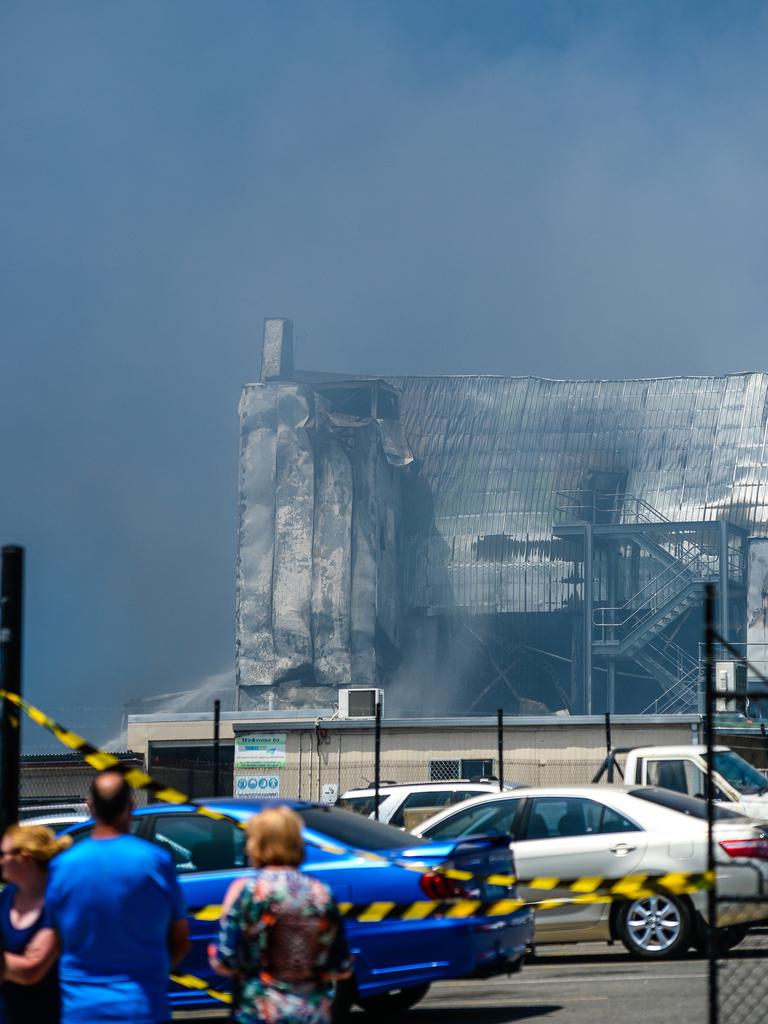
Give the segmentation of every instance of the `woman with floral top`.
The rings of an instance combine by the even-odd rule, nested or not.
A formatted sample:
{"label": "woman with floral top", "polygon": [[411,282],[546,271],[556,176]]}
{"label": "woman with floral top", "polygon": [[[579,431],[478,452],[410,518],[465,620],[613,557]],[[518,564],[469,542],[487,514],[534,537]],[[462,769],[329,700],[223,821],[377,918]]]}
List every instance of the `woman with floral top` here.
{"label": "woman with floral top", "polygon": [[328,886],[298,870],[304,854],[300,817],[284,806],[264,810],[248,822],[246,851],[258,874],[232,882],[225,898],[218,943],[209,947],[209,958],[214,971],[233,978],[235,995],[232,1019],[240,1024],[330,1024],[335,981],[351,976],[351,958],[346,944],[341,918]]}

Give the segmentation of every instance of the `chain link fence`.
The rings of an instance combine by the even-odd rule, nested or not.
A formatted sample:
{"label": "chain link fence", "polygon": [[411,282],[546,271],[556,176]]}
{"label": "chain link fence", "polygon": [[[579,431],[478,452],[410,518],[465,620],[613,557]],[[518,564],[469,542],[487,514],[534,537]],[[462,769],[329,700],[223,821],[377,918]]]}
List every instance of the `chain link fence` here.
{"label": "chain link fence", "polygon": [[[768,925],[750,929],[747,941],[730,951],[727,957],[721,954],[717,959],[718,993],[717,1017],[713,1023],[732,1024],[750,1024],[763,1019],[768,998]],[[764,909],[768,915],[768,898],[764,902]]]}
{"label": "chain link fence", "polygon": [[[710,971],[715,972],[713,1004],[711,1008],[710,1024],[751,1024],[763,1017],[768,999],[768,868],[761,869],[759,865],[768,861],[768,822],[762,822],[762,832],[755,831],[755,843],[753,848],[742,850],[745,860],[734,859],[731,866],[722,844],[723,835],[714,834],[714,843],[718,885],[715,902],[717,919],[720,929],[715,936],[717,954],[710,962]],[[762,740],[738,740],[715,729],[714,743],[728,746],[748,762],[761,764]],[[733,877],[740,868],[747,877],[742,880],[744,895],[737,899],[732,897]],[[768,785],[764,770],[757,767],[756,775]],[[751,788],[759,791],[760,783],[756,777]],[[746,929],[756,918],[760,923]]]}
{"label": "chain link fence", "polygon": [[[21,818],[36,817],[72,809],[84,812],[90,786],[95,770],[76,753],[22,756],[20,767],[20,778],[19,811]],[[144,768],[143,757],[130,752],[115,754],[126,767]],[[136,799],[139,804],[146,803],[146,794],[137,790]]]}
{"label": "chain link fence", "polygon": [[[304,751],[300,766],[285,766],[279,772],[279,797],[332,802],[349,790],[373,788],[376,768],[373,754],[369,757],[346,753],[340,743],[333,749],[313,745],[312,749]],[[485,758],[455,758],[416,756],[408,758],[390,756],[383,750],[379,777],[381,785],[460,781],[479,782],[496,782],[499,776],[497,757],[491,755]],[[511,755],[504,758],[504,786],[521,785],[545,786],[589,783],[602,763],[603,755],[601,750],[594,758],[542,761],[535,759],[520,759]],[[168,776],[164,769],[156,773],[163,782]]]}
{"label": "chain link fence", "polygon": [[768,991],[768,789],[765,773],[768,762],[768,738],[764,726],[750,722],[743,714],[733,714],[741,697],[746,694],[748,677],[764,688],[758,696],[768,698],[768,676],[746,656],[717,632],[715,625],[715,587],[709,583],[705,589],[704,697],[706,758],[710,767],[706,784],[709,844],[708,869],[714,872],[715,886],[708,894],[708,927],[707,931],[709,1024],[740,1024],[763,1019]]}

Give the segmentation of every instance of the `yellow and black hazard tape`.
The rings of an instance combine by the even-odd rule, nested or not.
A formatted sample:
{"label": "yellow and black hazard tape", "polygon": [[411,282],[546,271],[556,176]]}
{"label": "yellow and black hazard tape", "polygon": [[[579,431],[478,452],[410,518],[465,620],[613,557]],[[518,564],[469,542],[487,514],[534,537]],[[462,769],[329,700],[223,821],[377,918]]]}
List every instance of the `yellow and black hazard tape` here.
{"label": "yellow and black hazard tape", "polygon": [[[58,723],[39,709],[16,694],[0,689],[0,698],[7,700],[23,710],[29,718],[49,731],[64,745],[81,755],[85,761],[97,770],[113,769],[122,773],[130,785],[136,789],[144,789],[150,792],[159,800],[173,804],[184,804],[190,802],[187,795],[171,787],[164,786],[141,769],[125,766],[118,757],[94,746],[81,736]],[[197,812],[212,818],[222,819],[226,816],[207,808],[197,807]]]}
{"label": "yellow and black hazard tape", "polygon": [[[339,903],[339,909],[345,919],[368,923],[390,920],[423,920],[433,917],[460,919],[475,916],[503,916],[525,907],[541,911],[568,904],[599,903],[639,898],[664,893],[679,895],[711,888],[714,880],[712,872],[697,873],[672,873],[660,876],[630,875],[615,881],[599,877],[568,879],[541,877],[522,882],[513,876],[497,874],[480,877],[483,883],[500,886],[521,885],[535,890],[567,892],[573,894],[535,900],[512,897],[489,901],[462,898],[438,901],[417,901],[406,904],[382,901],[363,904]],[[156,799],[172,804],[192,804],[188,795],[160,783],[143,770],[126,766],[113,754],[101,750],[73,731],[68,729],[16,694],[0,689],[0,700],[5,699],[23,711],[32,721],[48,730],[64,745],[81,755],[85,761],[97,770],[113,769],[122,773],[133,788],[148,790]],[[427,871],[460,881],[472,881],[477,877],[471,872],[388,859],[372,852],[321,841],[312,840],[327,852],[341,854],[350,853],[373,862],[393,864],[421,873]],[[232,994],[212,987],[206,981],[193,975],[170,974],[171,980],[178,985],[202,993],[219,1002],[231,1004]],[[202,921],[217,921],[222,913],[222,905],[209,905],[190,912],[189,916]],[[193,805],[196,813],[215,819],[229,819],[243,829],[246,825],[237,819],[201,805]]]}
{"label": "yellow and black hazard tape", "polygon": [[[192,804],[191,798],[179,790],[163,785],[141,769],[125,766],[116,755],[99,749],[77,733],[57,722],[41,710],[14,693],[0,689],[0,699],[5,699],[19,708],[33,721],[53,734],[61,743],[82,756],[85,761],[98,771],[113,769],[123,774],[128,782],[134,789],[147,790],[158,800],[177,805]],[[471,872],[431,867],[419,863],[387,858],[373,852],[332,843],[318,838],[313,838],[313,843],[325,852],[340,855],[351,853],[362,859],[381,864],[397,864],[402,867],[422,874],[426,871],[442,874],[456,880],[470,880],[474,877]],[[247,825],[238,819],[202,805],[193,804],[195,813],[219,820],[230,820],[243,830]],[[487,883],[507,886],[515,884],[515,878],[505,875],[493,875],[484,879]]]}
{"label": "yellow and black hazard tape", "polygon": [[192,975],[186,974],[182,975],[176,974],[171,974],[170,979],[176,984],[205,994],[214,999],[226,1004],[232,1004],[232,994],[209,986],[204,980]]}
{"label": "yellow and black hazard tape", "polygon": [[[342,902],[338,904],[341,915],[346,919],[365,923],[389,920],[422,920],[433,917],[459,918],[473,916],[503,916],[525,907],[541,911],[569,904],[609,903],[615,900],[633,900],[661,894],[684,895],[708,889],[712,884],[712,875],[708,872],[694,873],[670,873],[662,875],[628,875],[616,880],[588,877],[576,879],[534,878],[529,881],[521,880],[519,885],[534,890],[557,890],[565,895],[533,900],[513,897],[490,901],[461,898],[445,900],[427,900],[401,904],[390,901],[378,901],[361,904]],[[209,905],[190,912],[190,916],[200,921],[213,921],[220,919],[223,909],[221,905]]]}
{"label": "yellow and black hazard tape", "polygon": [[[372,862],[397,865],[419,873],[430,872],[459,881],[477,880],[487,884],[506,887],[520,884],[532,889],[569,891],[575,894],[536,902],[507,899],[488,904],[475,900],[456,900],[446,902],[454,911],[458,904],[471,904],[477,907],[517,904],[514,909],[531,904],[543,909],[569,902],[603,902],[615,898],[636,898],[662,891],[679,895],[711,887],[712,879],[708,873],[690,874],[675,873],[662,876],[628,875],[616,881],[599,877],[568,879],[541,877],[523,881],[509,875],[475,876],[472,872],[388,858],[372,852],[313,838],[313,843],[326,852],[341,854],[349,853]],[[163,785],[141,769],[125,766],[116,755],[101,750],[73,731],[68,729],[16,694],[0,689],[0,699],[5,699],[22,710],[30,719],[48,730],[64,745],[81,755],[85,761],[97,770],[113,769],[121,772],[132,787],[149,791],[159,800],[172,804],[191,804],[190,798],[180,791]],[[413,914],[427,916],[441,912],[446,901],[421,901],[401,907],[401,917],[409,907],[420,907]],[[244,829],[245,822],[202,805],[193,805],[196,813],[220,820],[227,819]],[[220,907],[213,906],[204,908],[192,915],[202,920],[214,920],[220,916]],[[375,920],[374,911],[362,909],[356,920]],[[396,912],[388,908],[381,919]],[[435,908],[427,913],[426,907]]]}

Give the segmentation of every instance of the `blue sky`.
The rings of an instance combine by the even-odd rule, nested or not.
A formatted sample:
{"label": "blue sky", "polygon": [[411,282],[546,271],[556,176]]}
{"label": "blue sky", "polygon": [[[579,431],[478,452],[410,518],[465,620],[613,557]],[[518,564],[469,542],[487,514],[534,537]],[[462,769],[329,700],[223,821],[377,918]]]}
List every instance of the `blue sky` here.
{"label": "blue sky", "polygon": [[[237,498],[237,403],[242,383],[256,378],[262,319],[288,315],[296,322],[297,360],[301,367],[383,373],[489,373],[592,377],[725,372],[764,368],[766,322],[768,10],[763,3],[412,0],[350,3],[168,1],[11,3],[0,6],[0,299],[3,344],[0,368],[0,541],[24,543],[28,550],[26,684],[29,697],[84,726],[87,708],[118,708],[128,697],[179,689],[232,667]],[[109,711],[102,729],[114,732],[118,715]]]}

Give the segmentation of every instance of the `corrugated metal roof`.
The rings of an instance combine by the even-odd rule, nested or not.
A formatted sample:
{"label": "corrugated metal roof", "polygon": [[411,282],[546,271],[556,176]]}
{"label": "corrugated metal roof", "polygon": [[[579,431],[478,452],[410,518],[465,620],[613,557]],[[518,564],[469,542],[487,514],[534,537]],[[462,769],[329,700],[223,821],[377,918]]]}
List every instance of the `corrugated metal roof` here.
{"label": "corrugated metal roof", "polygon": [[[401,392],[401,420],[415,457],[420,501],[432,504],[427,514],[415,515],[402,544],[405,605],[434,611],[463,608],[476,613],[515,611],[549,611],[564,607],[574,591],[561,582],[572,570],[566,543],[551,536],[557,515],[557,492],[579,488],[590,470],[626,474],[626,491],[646,501],[669,519],[695,521],[726,518],[757,536],[768,536],[766,425],[768,417],[768,376],[760,372],[718,377],[667,378],[619,381],[567,381],[479,376],[389,378]],[[491,548],[497,557],[484,559],[478,538],[496,538]]]}

